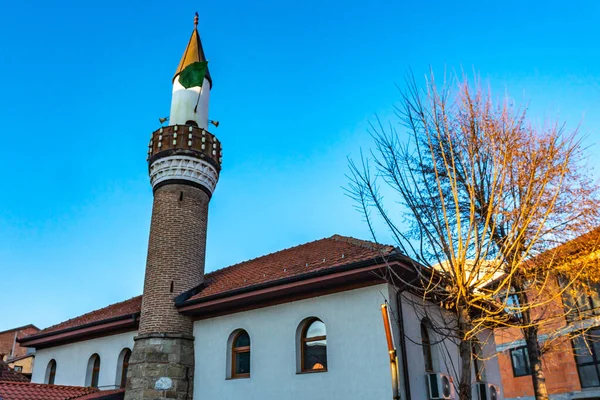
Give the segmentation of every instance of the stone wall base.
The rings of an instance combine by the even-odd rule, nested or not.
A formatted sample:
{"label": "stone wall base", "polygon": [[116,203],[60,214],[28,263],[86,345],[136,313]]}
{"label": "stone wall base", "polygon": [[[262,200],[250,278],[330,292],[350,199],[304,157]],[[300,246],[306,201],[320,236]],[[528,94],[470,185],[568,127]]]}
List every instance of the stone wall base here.
{"label": "stone wall base", "polygon": [[136,336],[134,345],[128,368],[125,400],[193,400],[194,349],[194,339],[192,335],[152,333]]}

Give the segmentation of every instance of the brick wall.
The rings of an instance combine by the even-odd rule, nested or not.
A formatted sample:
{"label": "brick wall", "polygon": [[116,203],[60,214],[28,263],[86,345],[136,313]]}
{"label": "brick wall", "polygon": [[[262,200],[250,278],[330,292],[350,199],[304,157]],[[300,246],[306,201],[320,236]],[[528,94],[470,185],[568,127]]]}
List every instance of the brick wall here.
{"label": "brick wall", "polygon": [[[17,334],[17,338],[22,338],[28,335],[35,333],[39,331],[39,329],[32,325],[26,325],[28,326],[21,327],[6,331],[0,332],[0,355],[4,355],[4,359],[8,358],[11,354],[13,348],[13,344],[15,337],[15,331]],[[25,355],[27,352],[27,348],[21,346],[17,342],[14,349],[15,351],[12,357],[19,357]]]}
{"label": "brick wall", "polygon": [[139,334],[154,333],[181,333],[192,334],[192,323],[190,319],[179,314],[174,305],[174,297],[198,285],[203,281],[209,196],[200,188],[179,184],[168,184],[155,190],[149,242]]}
{"label": "brick wall", "polygon": [[[581,390],[580,382],[574,357],[571,341],[565,337],[544,343],[548,351],[542,356],[542,366],[545,374],[547,387],[549,394],[556,394],[572,392]],[[506,399],[534,395],[533,386],[531,376],[514,377],[510,354],[510,349],[505,349],[498,357],[504,390],[504,395]],[[534,318],[546,319],[540,327],[540,338],[565,327],[567,323],[564,317],[564,309],[560,295],[556,294],[554,298],[546,300],[548,305],[531,312]],[[496,345],[507,344],[519,340],[523,341],[523,335],[518,328],[496,330]],[[547,293],[559,293],[554,283],[548,283]],[[529,292],[529,296],[535,296]]]}
{"label": "brick wall", "polygon": [[[563,340],[559,342],[554,343],[550,351],[543,356],[543,368],[546,378],[547,387],[549,394],[558,394],[582,390],[581,389],[579,378],[575,362],[571,344],[569,340]],[[498,358],[504,391],[505,398],[514,398],[534,395],[531,376],[514,377],[509,349],[499,354]]]}

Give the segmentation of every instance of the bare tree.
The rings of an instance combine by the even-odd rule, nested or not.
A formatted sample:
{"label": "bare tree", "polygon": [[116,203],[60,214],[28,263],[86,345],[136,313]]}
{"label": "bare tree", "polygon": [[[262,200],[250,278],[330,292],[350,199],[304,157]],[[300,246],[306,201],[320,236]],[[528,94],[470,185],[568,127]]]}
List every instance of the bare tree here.
{"label": "bare tree", "polygon": [[[565,288],[578,281],[584,269],[580,263],[561,269],[561,263],[535,259],[547,250],[588,230],[598,221],[597,188],[582,170],[582,146],[576,131],[568,132],[560,125],[538,130],[526,122],[526,110],[513,109],[506,101],[494,105],[490,94],[464,80],[453,86],[444,85],[438,89],[432,76],[422,91],[412,77],[408,79],[397,113],[406,134],[400,135],[394,126],[372,125],[373,151],[358,164],[350,160],[350,193],[367,222],[376,241],[373,218],[382,218],[401,250],[415,261],[414,268],[420,279],[405,283],[401,277],[393,275],[391,280],[421,294],[423,299],[436,302],[454,311],[458,321],[452,334],[457,339],[461,361],[458,390],[461,399],[471,399],[473,344],[480,333],[497,326],[518,326],[523,332],[528,346],[537,399],[547,399],[537,336],[542,319],[531,317],[564,293]],[[556,290],[549,283],[558,273],[569,283]],[[399,225],[404,219],[407,230]]]}

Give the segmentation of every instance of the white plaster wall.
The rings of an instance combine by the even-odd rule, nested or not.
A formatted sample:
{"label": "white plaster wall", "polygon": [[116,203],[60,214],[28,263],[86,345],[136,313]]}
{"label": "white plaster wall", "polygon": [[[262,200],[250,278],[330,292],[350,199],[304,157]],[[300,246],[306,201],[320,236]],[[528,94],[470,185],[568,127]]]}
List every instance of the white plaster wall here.
{"label": "white plaster wall", "polygon": [[[179,82],[179,76],[177,76],[173,84],[171,110],[170,109],[169,125],[184,124],[190,120],[196,121],[199,127],[203,129],[207,129],[208,119],[208,111],[210,91],[210,84],[205,77],[202,87],[194,87],[186,89]],[[197,103],[198,105],[195,113],[193,113]]]}
{"label": "white plaster wall", "polygon": [[[309,399],[314,400],[345,399],[391,399],[391,381],[385,336],[380,309],[387,293],[387,285],[378,285],[371,287],[278,305],[195,322],[194,326],[196,366],[194,388],[194,398],[199,400],[228,399],[266,400],[271,399]],[[326,323],[328,372],[320,373],[297,374],[295,337],[298,326],[306,317],[317,317]],[[227,341],[231,332],[240,328],[248,331],[251,341],[251,378],[226,380]],[[423,398],[416,395],[415,400]]]}
{"label": "white plaster wall", "polygon": [[113,389],[120,383],[120,376],[117,384],[117,363],[120,352],[125,348],[133,349],[133,338],[137,335],[136,331],[129,332],[54,347],[36,350],[36,361],[33,369],[32,382],[37,383],[44,383],[46,368],[51,359],[55,359],[57,364],[55,379],[55,384],[85,386],[86,371],[89,358],[95,353],[99,354],[101,361],[99,380],[99,389]]}
{"label": "white plaster wall", "polygon": [[[423,300],[411,294],[403,293],[402,305],[407,349],[407,357],[409,366],[411,394],[413,399],[428,399],[428,392],[424,359],[421,344],[421,335],[420,324],[426,309],[426,315],[433,320],[434,325],[453,319],[452,314],[431,303],[424,303]],[[440,372],[451,376],[457,386],[459,377],[456,372],[460,364],[458,347],[448,339],[441,337],[434,332],[430,332],[430,339],[432,343],[443,341],[446,345],[439,343],[432,346],[432,356],[435,372]],[[500,398],[503,399],[501,377],[498,362],[495,356],[495,345],[493,332],[485,332],[480,335],[480,340],[485,344],[482,349],[485,367],[485,378],[487,382],[500,386],[501,390]],[[390,290],[394,313],[397,309],[394,290]],[[473,384],[473,399],[477,399],[476,386]],[[395,332],[398,350],[400,349],[397,332]],[[472,379],[475,384],[475,373],[472,369]],[[404,382],[400,382],[404,391]]]}

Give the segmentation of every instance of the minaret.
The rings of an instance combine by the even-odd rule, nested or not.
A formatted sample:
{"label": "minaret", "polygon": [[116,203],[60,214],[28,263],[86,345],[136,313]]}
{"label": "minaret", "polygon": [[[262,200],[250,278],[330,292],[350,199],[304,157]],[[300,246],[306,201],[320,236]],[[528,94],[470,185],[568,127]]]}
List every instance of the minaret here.
{"label": "minaret", "polygon": [[[140,323],[129,366],[125,400],[168,399],[191,400],[193,391],[194,354],[193,320],[178,313],[174,299],[203,283],[208,210],[209,201],[217,183],[221,166],[221,146],[216,137],[207,131],[209,93],[213,82],[204,63],[205,58],[197,28],[198,17],[196,13],[192,35],[174,76],[170,125],[159,129],[152,134],[148,152],[149,173],[154,196]],[[200,78],[195,74],[197,85],[191,87],[188,80],[185,88],[180,82],[181,74],[189,67],[203,66]]]}

